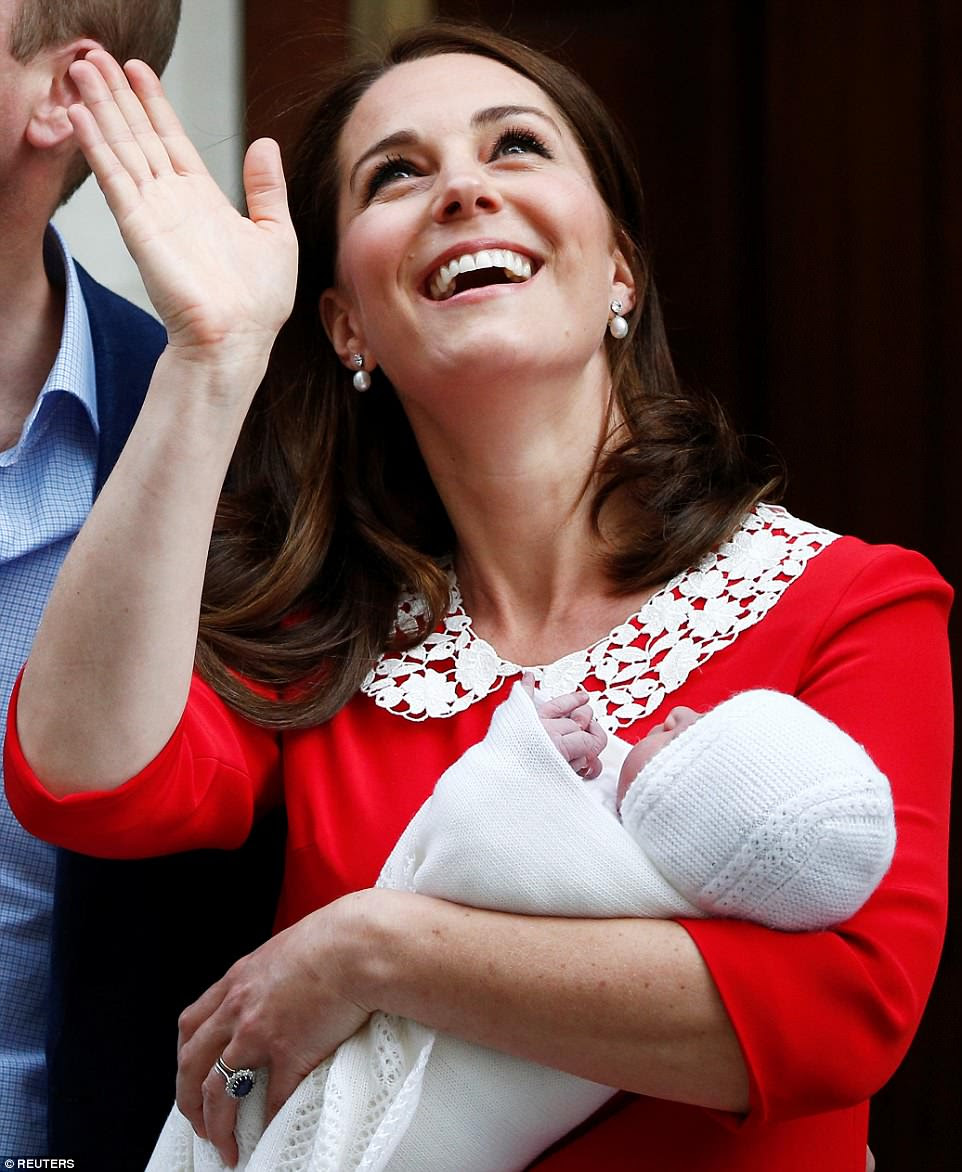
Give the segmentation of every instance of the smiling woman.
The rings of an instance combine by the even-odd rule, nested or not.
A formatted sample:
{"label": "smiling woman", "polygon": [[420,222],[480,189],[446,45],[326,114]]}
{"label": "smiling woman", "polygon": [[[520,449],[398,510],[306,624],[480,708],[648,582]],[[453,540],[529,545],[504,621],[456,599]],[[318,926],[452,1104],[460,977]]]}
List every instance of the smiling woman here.
{"label": "smiling woman", "polygon": [[[31,829],[76,849],[129,856],[238,843],[264,808],[284,802],[290,831],[276,937],[237,964],[182,1015],[178,1105],[197,1133],[204,1160],[236,1160],[236,1096],[257,1085],[269,1115],[365,1022],[404,1018],[469,1052],[475,1047],[627,1092],[538,1161],[543,1168],[862,1172],[869,1096],[892,1074],[916,1026],[936,965],[943,924],[950,693],[945,641],[946,586],[923,558],[892,547],[872,547],[799,520],[772,504],[717,407],[679,387],[668,352],[642,233],[641,194],[628,150],[595,97],[561,65],[492,32],[435,24],[399,37],[383,59],[352,68],[325,90],[291,169],[289,222],[277,149],[267,140],[252,144],[244,168],[250,220],[238,216],[210,181],[149,70],[95,53],[72,68],[83,102],[70,117],[170,335],[137,429],[66,563],[12,707],[7,773],[11,805]],[[548,694],[572,693],[589,729],[591,712],[621,753],[682,708],[704,711],[746,688],[800,696],[865,747],[891,782],[899,839],[890,873],[863,909],[834,930],[795,934],[735,920],[532,914],[467,906],[457,895],[375,885],[381,866],[440,776],[483,740],[497,708],[526,670]],[[455,1072],[468,1120],[447,1111],[426,1134],[445,1139],[407,1164],[329,1157],[329,1167],[507,1170],[470,1148],[476,1087]],[[543,781],[522,744],[510,742],[508,777],[521,789]],[[370,1060],[389,1084],[409,1055],[375,1044]],[[366,1154],[382,1132],[369,1118],[343,1142]],[[532,847],[520,834],[500,856],[523,867]],[[617,787],[617,761],[604,761],[599,785]]]}
{"label": "smiling woman", "polygon": [[[288,184],[300,248],[298,296],[233,464],[236,492],[223,501],[207,577],[199,663],[223,696],[261,722],[313,724],[339,708],[356,689],[387,638],[412,638],[393,630],[397,592],[408,587],[425,599],[425,630],[434,626],[448,606],[448,585],[437,560],[455,549],[450,502],[439,497],[444,470],[461,464],[451,437],[441,435],[439,459],[426,468],[429,418],[415,438],[417,403],[430,394],[434,404],[470,420],[477,441],[488,433],[495,476],[500,480],[536,449],[529,438],[557,428],[558,462],[569,471],[565,499],[552,501],[554,527],[579,500],[607,530],[602,549],[620,599],[580,637],[591,643],[647,592],[693,562],[734,529],[754,500],[772,496],[774,485],[753,477],[733,432],[713,400],[682,392],[672,367],[653,279],[644,252],[643,199],[630,151],[594,94],[568,70],[526,47],[482,30],[432,25],[400,36],[383,61],[356,64],[330,87],[304,132]],[[510,293],[510,288],[466,297],[460,260],[489,265],[499,251],[514,253],[537,275],[551,252],[543,293],[531,281],[531,300],[465,312],[473,302]],[[328,340],[318,328],[318,302],[344,367],[361,353],[367,371],[380,366],[371,400],[348,396]],[[298,600],[331,571],[318,574],[317,550],[335,547],[339,587],[305,614]],[[602,382],[586,405],[573,386],[560,412],[563,353],[578,373]],[[295,527],[281,514],[267,543],[263,500],[293,501],[301,494]],[[250,692],[244,678],[281,686],[298,678],[297,700],[291,704]],[[632,325],[624,343],[603,345],[614,299]],[[340,471],[327,485],[324,511],[308,504],[332,458]],[[311,675],[320,646],[339,664],[335,677]],[[518,395],[525,361],[544,394]],[[522,447],[511,461],[505,448],[505,410]],[[233,611],[239,572],[248,583],[242,623]],[[518,660],[548,661],[556,650],[518,648]],[[425,299],[442,300],[455,317],[433,317]],[[517,528],[516,508],[509,500],[504,524]],[[578,645],[572,629],[557,654]],[[299,609],[304,621],[292,626],[284,616]],[[278,573],[277,550],[283,549],[287,574]],[[304,435],[319,436],[317,447],[304,447]],[[489,489],[482,507],[495,519]],[[441,287],[460,296],[436,299]],[[265,466],[265,450],[280,458]]]}

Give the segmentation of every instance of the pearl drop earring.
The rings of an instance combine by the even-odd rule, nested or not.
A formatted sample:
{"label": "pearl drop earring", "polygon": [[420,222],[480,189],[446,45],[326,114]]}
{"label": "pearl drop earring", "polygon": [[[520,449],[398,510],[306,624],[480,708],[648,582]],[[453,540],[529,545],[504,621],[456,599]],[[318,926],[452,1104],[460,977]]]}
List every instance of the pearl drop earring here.
{"label": "pearl drop earring", "polygon": [[629,329],[627,320],[622,316],[623,304],[621,300],[615,299],[610,302],[610,310],[613,315],[608,324],[608,328],[611,335],[617,339],[623,339],[627,334]]}
{"label": "pearl drop earring", "polygon": [[369,373],[363,369],[365,360],[363,355],[355,352],[352,356],[352,362],[357,369],[353,377],[353,387],[359,392],[365,392],[371,387],[371,378]]}

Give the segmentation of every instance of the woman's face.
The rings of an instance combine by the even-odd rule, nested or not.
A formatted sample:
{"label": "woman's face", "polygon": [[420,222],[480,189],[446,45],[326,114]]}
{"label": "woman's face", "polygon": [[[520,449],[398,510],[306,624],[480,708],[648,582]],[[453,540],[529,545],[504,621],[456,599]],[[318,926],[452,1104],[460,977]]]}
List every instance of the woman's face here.
{"label": "woman's face", "polygon": [[431,386],[450,389],[503,374],[592,372],[608,385],[603,340],[612,297],[632,306],[631,275],[614,244],[609,216],[581,150],[563,117],[537,85],[497,62],[470,54],[446,54],[396,66],[367,89],[345,126],[340,143],[338,291],[326,296],[325,321],[342,358],[357,349],[384,368],[403,398],[431,394]]}

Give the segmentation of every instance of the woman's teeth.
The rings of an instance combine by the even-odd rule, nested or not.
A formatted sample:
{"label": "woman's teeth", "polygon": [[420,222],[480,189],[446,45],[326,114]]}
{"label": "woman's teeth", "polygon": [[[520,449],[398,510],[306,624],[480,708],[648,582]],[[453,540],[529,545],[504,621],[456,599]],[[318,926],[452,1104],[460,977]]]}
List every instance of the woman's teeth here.
{"label": "woman's teeth", "polygon": [[427,287],[432,299],[441,300],[453,296],[456,291],[455,285],[458,275],[484,269],[501,269],[508,280],[514,282],[526,281],[532,274],[532,263],[528,258],[511,250],[493,248],[463,255],[443,265],[432,276]]}

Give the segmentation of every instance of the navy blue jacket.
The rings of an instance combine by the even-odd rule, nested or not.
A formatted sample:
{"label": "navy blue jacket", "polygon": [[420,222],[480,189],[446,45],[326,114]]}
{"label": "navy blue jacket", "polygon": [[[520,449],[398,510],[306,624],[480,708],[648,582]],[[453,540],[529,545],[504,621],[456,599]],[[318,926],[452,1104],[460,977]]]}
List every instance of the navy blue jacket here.
{"label": "navy blue jacket", "polygon": [[[205,851],[141,861],[100,860],[59,851],[54,906],[50,1024],[48,1038],[49,1156],[73,1159],[79,1172],[141,1172],[173,1101],[178,1014],[240,957],[269,936],[282,873],[284,825],[280,814],[262,821],[245,847],[233,852]],[[98,284],[77,266],[93,339],[100,435],[96,490],[101,488],[122,449],[142,403],[153,368],[166,340],[163,328],[148,315]]]}

